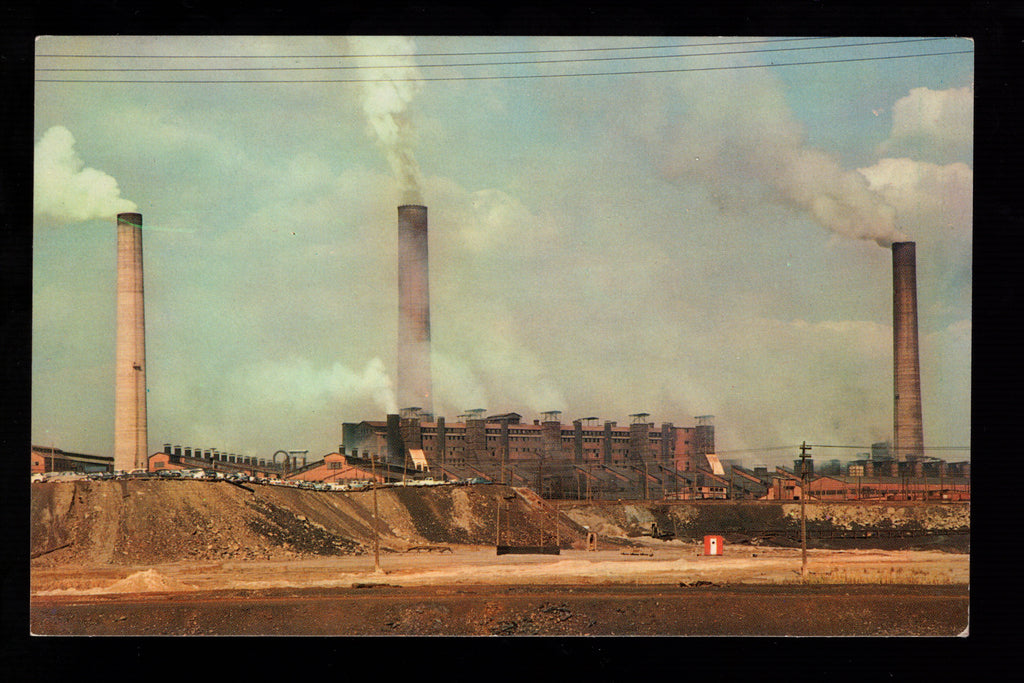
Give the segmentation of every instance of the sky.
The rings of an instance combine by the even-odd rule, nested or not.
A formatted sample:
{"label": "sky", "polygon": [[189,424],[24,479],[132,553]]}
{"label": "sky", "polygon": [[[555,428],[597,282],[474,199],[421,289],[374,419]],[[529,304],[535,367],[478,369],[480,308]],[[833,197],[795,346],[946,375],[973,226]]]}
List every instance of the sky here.
{"label": "sky", "polygon": [[974,57],[970,39],[726,37],[204,37],[46,36],[36,41],[32,315],[32,444],[112,456],[116,270],[116,212],[139,211],[143,216],[149,450],[170,443],[267,458],[277,450],[309,450],[313,458],[339,448],[343,421],[380,420],[396,410],[397,205],[420,202],[428,207],[434,411],[451,422],[470,409],[521,413],[527,421],[557,409],[564,423],[591,416],[626,424],[639,412],[653,422],[693,427],[696,415],[713,415],[719,456],[753,464],[791,464],[801,442],[817,445],[813,457],[847,459],[892,436],[892,241],[916,241],[925,452],[954,461],[970,458]]}

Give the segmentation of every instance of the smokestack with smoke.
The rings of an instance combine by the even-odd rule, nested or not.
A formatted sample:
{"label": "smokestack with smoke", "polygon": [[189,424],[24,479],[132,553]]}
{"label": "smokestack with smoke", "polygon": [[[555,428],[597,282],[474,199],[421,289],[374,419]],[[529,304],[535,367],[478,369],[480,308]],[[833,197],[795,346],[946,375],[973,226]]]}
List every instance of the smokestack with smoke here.
{"label": "smokestack with smoke", "polygon": [[44,214],[63,222],[75,222],[96,219],[109,219],[119,213],[137,211],[136,204],[120,197],[120,191],[116,179],[101,171],[87,167],[74,149],[75,139],[69,130],[62,126],[53,126],[45,132],[34,148],[34,213]]}
{"label": "smokestack with smoke", "polygon": [[142,235],[142,216],[138,213],[122,213],[117,216],[117,318],[116,340],[114,468],[126,471],[146,468],[148,458],[147,403]]}
{"label": "smokestack with smoke", "polygon": [[352,52],[362,56],[356,61],[362,67],[359,72],[364,81],[362,91],[362,105],[372,134],[383,151],[399,184],[402,204],[422,204],[421,173],[413,153],[414,133],[406,111],[421,86],[419,70],[414,59],[415,46],[411,38],[374,36],[348,38]]}
{"label": "smokestack with smoke", "polygon": [[401,408],[420,407],[425,414],[433,415],[430,352],[429,282],[428,255],[427,207],[418,205],[403,205],[398,207],[398,295],[399,299],[398,344],[398,396]]}
{"label": "smokestack with smoke", "polygon": [[914,242],[897,242],[892,244],[893,268],[893,332],[894,364],[894,448],[898,461],[912,460],[923,456],[923,427],[918,340],[918,327],[916,277],[916,251]]}

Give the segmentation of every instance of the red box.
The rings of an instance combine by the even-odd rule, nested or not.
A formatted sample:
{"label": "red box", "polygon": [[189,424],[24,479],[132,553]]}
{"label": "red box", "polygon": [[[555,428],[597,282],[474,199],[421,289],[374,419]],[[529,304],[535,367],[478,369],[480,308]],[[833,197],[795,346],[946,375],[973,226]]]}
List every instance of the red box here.
{"label": "red box", "polygon": [[716,535],[706,535],[704,538],[704,555],[721,556],[723,553],[724,541],[723,537]]}

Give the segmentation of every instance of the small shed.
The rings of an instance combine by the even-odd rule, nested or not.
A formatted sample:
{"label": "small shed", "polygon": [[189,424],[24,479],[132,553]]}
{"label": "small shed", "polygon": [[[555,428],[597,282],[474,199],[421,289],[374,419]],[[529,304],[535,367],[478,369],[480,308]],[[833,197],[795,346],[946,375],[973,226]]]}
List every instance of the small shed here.
{"label": "small shed", "polygon": [[716,535],[704,535],[704,556],[720,556],[723,554],[724,540],[722,536]]}

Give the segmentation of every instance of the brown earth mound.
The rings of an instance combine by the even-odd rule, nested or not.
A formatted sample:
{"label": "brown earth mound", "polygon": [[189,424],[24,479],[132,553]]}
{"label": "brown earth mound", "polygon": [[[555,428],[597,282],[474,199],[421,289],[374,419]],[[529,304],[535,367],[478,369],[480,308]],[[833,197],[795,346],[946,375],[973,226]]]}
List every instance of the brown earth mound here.
{"label": "brown earth mound", "polygon": [[[789,502],[769,501],[713,501],[685,502],[603,501],[599,502],[564,502],[559,505],[559,512],[600,534],[628,538],[664,534],[685,541],[701,541],[705,535],[722,535],[727,543],[798,547],[800,542],[800,505]],[[970,538],[970,503],[872,502],[851,502],[813,502],[806,506],[808,547],[819,548],[939,549],[968,553]]]}
{"label": "brown earth mound", "polygon": [[[31,566],[42,568],[69,564],[130,566],[182,561],[267,560],[367,554],[374,545],[373,491],[329,492],[256,484],[241,486],[222,481],[147,480],[48,482],[31,485]],[[729,544],[792,546],[799,541],[798,505],[780,504],[627,502],[622,504],[560,503],[557,511],[530,491],[484,483],[480,485],[382,488],[377,491],[377,531],[382,552],[442,550],[448,545],[554,546],[583,548],[587,531],[596,532],[604,544],[633,545],[655,532],[697,542],[705,534],[722,534]],[[809,547],[935,549],[969,552],[970,504],[879,506],[878,505],[808,505]],[[872,528],[873,534],[850,539],[847,532]]]}
{"label": "brown earth mound", "polygon": [[[158,480],[48,482],[32,484],[30,557],[35,568],[66,564],[111,565],[147,565],[175,561],[241,559],[276,560],[297,557],[364,554],[372,551],[374,540],[373,493],[312,491],[287,487],[252,484],[244,487],[218,481]],[[564,516],[556,531],[554,513],[503,485],[384,488],[377,491],[377,528],[381,550],[394,553],[441,544],[493,545],[496,541],[496,523],[501,525],[501,543],[520,545],[558,544],[567,548],[582,543],[583,529]]]}

